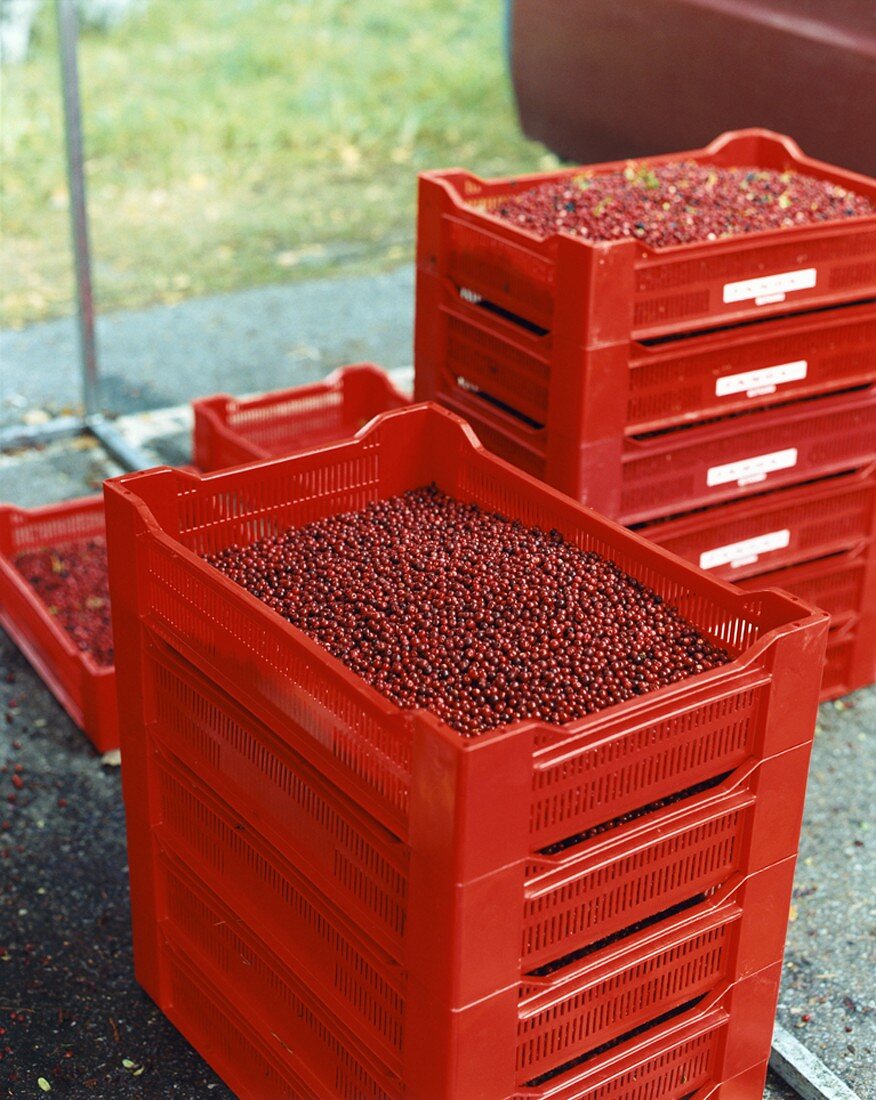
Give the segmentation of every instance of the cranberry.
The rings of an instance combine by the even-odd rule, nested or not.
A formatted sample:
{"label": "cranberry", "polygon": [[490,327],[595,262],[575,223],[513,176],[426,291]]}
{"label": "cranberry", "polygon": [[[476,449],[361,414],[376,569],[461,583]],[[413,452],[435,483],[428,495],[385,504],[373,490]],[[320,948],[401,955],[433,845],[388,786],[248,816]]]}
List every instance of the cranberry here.
{"label": "cranberry", "polygon": [[108,666],[113,664],[113,649],[105,539],[97,537],[70,542],[60,547],[53,547],[22,553],[15,560],[16,567],[34,589],[49,612],[74,641],[78,648],[89,653],[98,665]]}
{"label": "cranberry", "polygon": [[467,737],[527,717],[559,725],[726,662],[729,654],[713,646],[660,597],[597,553],[581,551],[560,536],[453,499],[431,486],[369,505],[361,511],[336,515],[242,547],[234,545],[205,559],[314,639],[366,681],[403,708],[426,708]]}
{"label": "cranberry", "polygon": [[595,175],[587,171],[506,196],[491,212],[544,238],[560,231],[595,241],[635,238],[656,249],[696,241],[714,240],[756,231],[791,227],[873,214],[875,208],[867,198],[848,191],[834,183],[791,171],[779,172],[751,167],[723,168],[685,160],[651,167],[646,163],[630,163],[625,170]]}

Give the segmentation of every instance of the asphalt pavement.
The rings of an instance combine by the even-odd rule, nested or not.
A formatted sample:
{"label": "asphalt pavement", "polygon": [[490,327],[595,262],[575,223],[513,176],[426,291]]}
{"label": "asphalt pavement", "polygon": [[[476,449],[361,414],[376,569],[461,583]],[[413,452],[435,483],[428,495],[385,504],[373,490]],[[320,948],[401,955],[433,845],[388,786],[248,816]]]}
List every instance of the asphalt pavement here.
{"label": "asphalt pavement", "polygon": [[[175,306],[118,312],[97,318],[96,335],[101,377],[98,400],[103,411],[115,415],[176,405],[213,392],[245,393],[307,383],[321,378],[337,365],[370,360],[390,369],[412,363],[413,268],[406,265],[388,273],[364,277],[327,278],[193,299]],[[0,429],[76,410],[80,400],[77,331],[74,319],[66,318],[0,332]]]}

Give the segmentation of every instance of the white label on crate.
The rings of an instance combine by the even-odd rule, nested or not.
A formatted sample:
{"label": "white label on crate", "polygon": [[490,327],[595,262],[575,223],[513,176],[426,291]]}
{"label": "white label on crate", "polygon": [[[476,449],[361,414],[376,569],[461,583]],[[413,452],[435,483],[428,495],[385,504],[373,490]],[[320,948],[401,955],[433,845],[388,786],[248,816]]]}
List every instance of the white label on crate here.
{"label": "white label on crate", "polygon": [[746,459],[710,468],[707,472],[707,485],[711,487],[734,482],[741,486],[763,481],[769,473],[794,467],[797,463],[798,453],[797,448],[789,448],[784,450],[751,457]]}
{"label": "white label on crate", "polygon": [[700,568],[708,570],[729,564],[735,567],[756,562],[762,554],[788,547],[790,540],[790,529],[783,529],[716,548],[702,553],[699,560]]}
{"label": "white label on crate", "polygon": [[715,390],[716,396],[720,397],[743,393],[750,397],[774,393],[779,385],[805,379],[808,371],[808,360],[796,361],[756,370],[729,375],[716,380]]}
{"label": "white label on crate", "polygon": [[754,300],[756,305],[760,305],[783,301],[787,293],[801,290],[815,288],[817,280],[817,271],[814,267],[772,275],[754,278],[725,284],[723,288],[723,300],[725,304]]}

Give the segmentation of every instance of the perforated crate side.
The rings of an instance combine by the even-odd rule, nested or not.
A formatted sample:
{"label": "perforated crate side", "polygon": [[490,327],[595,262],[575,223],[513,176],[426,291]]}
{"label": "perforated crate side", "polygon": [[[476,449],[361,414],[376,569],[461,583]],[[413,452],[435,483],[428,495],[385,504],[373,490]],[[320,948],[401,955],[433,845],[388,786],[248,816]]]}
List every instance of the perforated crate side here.
{"label": "perforated crate side", "polygon": [[166,915],[161,925],[164,936],[178,945],[194,967],[227,992],[237,1012],[257,1030],[265,1043],[294,1054],[309,1075],[322,1081],[323,1089],[332,1096],[379,1100],[402,1093],[402,1084],[387,1068],[361,1048],[357,1036],[323,1006],[314,991],[261,940],[185,866],[165,852],[159,862]]}
{"label": "perforated crate side", "polygon": [[184,953],[165,939],[161,948],[162,969],[167,988],[166,997],[158,1002],[167,1016],[241,1100],[314,1100],[315,1096],[325,1095],[325,1089],[320,1080],[306,1072],[306,1067],[289,1051],[282,1049],[275,1037],[269,1046],[256,1032],[231,999],[225,996],[203,973],[199,973]]}
{"label": "perforated crate side", "polygon": [[0,506],[0,623],[24,654],[73,721],[89,738],[100,753],[118,747],[119,739],[114,667],[97,665],[88,653],[81,651],[71,638],[56,622],[46,606],[16,567],[15,560],[20,553],[47,547],[58,547],[73,541],[104,535],[105,528],[102,496],[96,496],[32,509],[21,509],[6,505]]}
{"label": "perforated crate side", "polygon": [[799,487],[772,491],[748,499],[719,505],[687,515],[649,523],[637,528],[645,537],[722,578],[736,582],[740,579],[850,549],[876,538],[876,465],[850,473],[818,480]]}
{"label": "perforated crate side", "polygon": [[[154,764],[160,824],[153,829],[154,843],[194,871],[200,880],[254,929],[258,938],[280,956],[331,1012],[390,1066],[397,1065],[403,1042],[405,975],[401,967],[358,929],[355,922],[312,885],[296,867],[172,758],[156,753]],[[158,871],[153,864],[148,873],[154,878]],[[159,900],[163,896],[161,888],[155,888]]]}
{"label": "perforated crate side", "polygon": [[631,347],[626,430],[629,435],[650,432],[699,419],[706,419],[872,384],[876,379],[876,301],[848,307],[800,314],[662,344],[635,344]]}
{"label": "perforated crate side", "polygon": [[876,682],[876,540],[872,540],[852,551],[748,578],[740,582],[742,587],[777,587],[797,595],[831,614],[832,628],[828,638],[828,647],[822,687],[822,700],[833,699]]}
{"label": "perforated crate side", "polygon": [[876,602],[869,610],[830,631],[821,690],[821,702],[831,701],[876,682]]}
{"label": "perforated crate side", "polygon": [[194,668],[183,663],[169,648],[155,641],[144,650],[144,672],[151,698],[150,734],[166,753],[172,753],[249,823],[253,822],[274,846],[386,950],[399,957],[402,950],[409,874],[410,852],[402,842],[363,811],[266,726],[217,689]]}
{"label": "perforated crate side", "polygon": [[650,344],[626,341],[584,348],[460,296],[453,284],[422,271],[418,272],[415,341],[415,391],[418,400],[438,400],[465,416],[500,406],[509,414],[505,423],[510,445],[534,448],[545,460],[548,482],[559,485],[564,472],[561,448],[650,432],[870,384],[876,381],[876,302],[803,314]]}
{"label": "perforated crate side", "polygon": [[857,615],[863,610],[865,592],[872,588],[872,572],[874,568],[874,557],[869,544],[856,549],[797,565],[760,574],[739,582],[742,588],[778,588],[791,593],[830,614],[833,620],[850,615]]}
{"label": "perforated crate side", "polygon": [[341,368],[320,382],[248,398],[218,395],[193,402],[194,423],[193,450],[195,464],[204,471],[212,471],[251,461],[289,453],[353,435],[375,415],[408,404],[408,399],[395,388],[386,374],[375,365],[362,363]]}
{"label": "perforated crate side", "polygon": [[[865,390],[810,400],[714,423],[666,433],[647,440],[629,440],[625,443],[618,513],[628,525],[788,484],[797,484],[826,475],[862,467],[876,460],[876,386]],[[581,495],[592,506],[613,505],[616,498],[611,489],[597,482],[586,448],[582,448],[580,465]]]}
{"label": "perforated crate side", "polygon": [[[876,289],[876,216],[758,233],[655,250],[633,240],[594,243],[563,233],[543,239],[492,214],[505,196],[540,183],[580,175],[581,167],[558,172],[488,181],[458,169],[426,172],[419,177],[417,261],[419,269],[449,279],[456,285],[583,347],[653,337],[874,297]],[[876,198],[876,181],[806,158],[791,139],[762,129],[725,133],[704,149],[648,158],[649,165],[688,158],[704,164],[794,170],[835,182],[872,199]],[[624,170],[624,161],[588,166],[587,171],[597,173]]]}

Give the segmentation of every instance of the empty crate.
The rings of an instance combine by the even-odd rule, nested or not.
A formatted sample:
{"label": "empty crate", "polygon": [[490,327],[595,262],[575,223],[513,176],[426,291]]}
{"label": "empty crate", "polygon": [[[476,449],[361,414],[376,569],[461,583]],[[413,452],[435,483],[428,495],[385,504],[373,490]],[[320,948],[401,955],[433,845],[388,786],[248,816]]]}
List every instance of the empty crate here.
{"label": "empty crate", "polygon": [[340,369],[321,382],[247,398],[219,395],[194,401],[194,463],[203,470],[209,471],[292,452],[353,435],[375,415],[408,404],[409,400],[396,389],[382,370],[370,364],[360,364]]}

